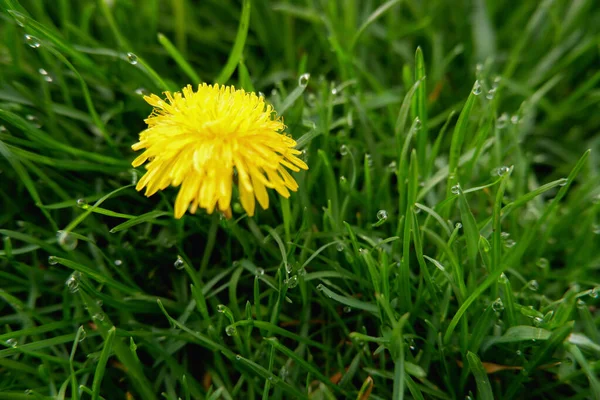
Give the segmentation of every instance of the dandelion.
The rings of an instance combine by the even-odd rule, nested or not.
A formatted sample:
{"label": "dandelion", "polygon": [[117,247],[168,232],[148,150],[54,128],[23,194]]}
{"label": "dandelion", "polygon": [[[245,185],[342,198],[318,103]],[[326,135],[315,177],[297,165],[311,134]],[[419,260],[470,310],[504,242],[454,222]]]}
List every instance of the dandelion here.
{"label": "dandelion", "polygon": [[255,198],[264,210],[269,204],[267,188],[274,189],[282,196],[288,198],[291,191],[296,191],[299,185],[286,169],[296,171],[309,168],[297,155],[302,153],[295,149],[296,143],[292,138],[283,133],[285,126],[270,105],[266,104],[263,97],[227,86],[201,84],[195,93],[190,84],[180,92],[173,93],[165,92],[166,101],[155,95],[143,97],[154,109],[146,121],[148,128],[140,133],[139,142],[132,146],[133,151],[144,150],[131,164],[136,167],[148,162],[146,166],[147,171],[137,184],[136,190],[145,189],[145,195],[150,196],[170,186],[181,186],[175,203],[175,217],[180,219],[188,208],[191,213],[195,213],[198,207],[203,208],[210,214],[217,208],[228,217],[232,217],[230,205],[235,182],[238,187],[240,202],[249,216],[255,215]]}

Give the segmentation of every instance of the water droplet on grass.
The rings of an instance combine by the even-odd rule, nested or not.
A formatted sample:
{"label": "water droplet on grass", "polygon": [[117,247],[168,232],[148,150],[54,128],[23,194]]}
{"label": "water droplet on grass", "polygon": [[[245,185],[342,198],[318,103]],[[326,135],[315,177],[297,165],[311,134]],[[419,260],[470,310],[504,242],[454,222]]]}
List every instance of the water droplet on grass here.
{"label": "water droplet on grass", "polygon": [[502,300],[500,299],[502,298],[497,298],[492,304],[492,309],[496,312],[500,312],[504,310],[504,305]]}
{"label": "water droplet on grass", "polygon": [[595,287],[590,291],[589,296],[594,299],[598,298],[599,297],[600,287]]}
{"label": "water droplet on grass", "polygon": [[475,95],[480,95],[482,91],[481,82],[480,84],[479,80],[476,80],[472,90],[472,93]]}
{"label": "water droplet on grass", "polygon": [[127,55],[127,59],[130,64],[135,65],[138,63],[138,58],[134,53],[130,52],[128,52]]}
{"label": "water droplet on grass", "polygon": [[220,313],[224,313],[227,309],[227,307],[225,305],[221,304],[220,303],[217,307],[217,311]]}
{"label": "water droplet on grass", "polygon": [[534,326],[538,327],[543,323],[543,319],[539,317],[535,317],[534,316],[533,321]]}
{"label": "water droplet on grass", "polygon": [[502,129],[506,127],[507,123],[509,118],[507,113],[503,113],[497,120],[496,122],[496,126],[498,129]]}
{"label": "water droplet on grass", "polygon": [[34,36],[27,34],[25,34],[24,37],[26,43],[32,48],[39,48],[41,45],[39,39]]}
{"label": "water droplet on grass", "polygon": [[510,122],[515,125],[519,123],[519,116],[515,114],[516,115],[514,115],[510,118]]}
{"label": "water droplet on grass", "polygon": [[521,350],[517,350],[516,353],[517,356],[521,356],[522,355],[522,351]]}
{"label": "water droplet on grass", "polygon": [[340,154],[341,156],[345,156],[349,154],[349,150],[348,146],[344,144],[340,146]]}
{"label": "water droplet on grass", "polygon": [[548,268],[549,267],[549,263],[548,259],[542,257],[542,258],[539,259],[536,264],[539,268],[544,269]]}
{"label": "water droplet on grass", "polygon": [[422,126],[422,123],[419,117],[416,117],[414,121],[414,127],[416,130],[420,130]]}
{"label": "water droplet on grass", "polygon": [[135,89],[135,94],[142,96],[148,95],[148,90],[142,87]]}
{"label": "water droplet on grass", "polygon": [[497,89],[496,88],[492,88],[487,92],[486,97],[488,100],[492,100],[494,97]]}
{"label": "water droplet on grass", "polygon": [[493,171],[492,169],[492,175],[498,176],[502,176],[508,173],[510,169],[510,168],[506,166],[502,166],[497,168],[496,167]]}
{"label": "water droplet on grass", "polygon": [[498,283],[500,284],[504,284],[508,283],[508,279],[506,275],[503,272],[498,279]]}
{"label": "water droplet on grass", "polygon": [[81,208],[87,208],[88,204],[86,200],[83,198],[81,198],[76,201],[77,206]]}
{"label": "water droplet on grass", "polygon": [[60,230],[62,231],[57,231],[57,239],[59,244],[64,250],[68,251],[72,251],[76,248],[78,244],[78,240],[74,235],[69,232]]}
{"label": "water droplet on grass", "polygon": [[[226,327],[225,332],[227,335],[228,336],[233,336],[237,335],[237,331],[235,327],[230,325]],[[239,359],[238,357],[238,360],[241,359],[241,355]],[[237,356],[236,357],[237,359]]]}
{"label": "water droplet on grass", "polygon": [[93,319],[101,322],[104,321],[105,317],[104,314],[99,312],[99,313],[94,314],[92,317]]}
{"label": "water droplet on grass", "polygon": [[387,211],[382,209],[378,211],[376,216],[379,221],[386,221],[388,218],[388,213]]}
{"label": "water droplet on grass", "polygon": [[506,232],[501,232],[500,237],[501,235],[501,239],[505,240],[509,238],[510,237],[510,233]]}
{"label": "water droplet on grass", "polygon": [[292,289],[296,287],[298,284],[299,280],[297,275],[293,275],[285,281],[285,282],[288,287],[288,289]]}
{"label": "water droplet on grass", "polygon": [[291,274],[293,272],[293,268],[291,264],[287,262],[284,265],[286,273]]}
{"label": "water droplet on grass", "polygon": [[463,225],[462,224],[461,222],[457,222],[455,225],[455,229],[461,229]]}
{"label": "water droplet on grass", "polygon": [[515,246],[517,242],[511,239],[508,239],[504,241],[504,246],[507,248],[511,248]]}
{"label": "water droplet on grass", "polygon": [[33,126],[37,128],[41,128],[42,125],[37,117],[33,115],[27,115],[26,118],[29,122],[31,122]]}
{"label": "water droplet on grass", "polygon": [[309,73],[305,73],[301,75],[300,76],[298,79],[298,85],[301,87],[305,88],[308,84],[310,78],[310,74]]}
{"label": "water droplet on grass", "polygon": [[600,234],[600,224],[596,224],[592,225],[592,232],[597,235]]}
{"label": "water droplet on grass", "polygon": [[49,256],[48,259],[48,264],[52,265],[56,265],[58,262],[58,260],[56,256]]}
{"label": "water droplet on grass", "polygon": [[536,280],[532,280],[527,283],[527,288],[532,291],[537,291],[539,288],[539,284]]}
{"label": "water droplet on grass", "polygon": [[81,330],[79,337],[79,342],[81,342],[85,340],[87,336],[87,333],[83,326],[80,328]]}
{"label": "water droplet on grass", "polygon": [[182,256],[177,256],[177,258],[173,265],[176,269],[180,270],[184,268],[185,264],[184,260],[180,257]]}
{"label": "water droplet on grass", "polygon": [[397,165],[395,161],[393,161],[389,163],[387,167],[388,171],[395,173],[397,169]]}
{"label": "water droplet on grass", "polygon": [[46,82],[52,82],[53,80],[52,78],[46,70],[42,68],[39,68],[38,71],[43,78]]}
{"label": "water droplet on grass", "polygon": [[461,192],[462,191],[460,185],[458,184],[455,185],[451,187],[451,192],[456,195],[459,195]]}
{"label": "water droplet on grass", "polygon": [[373,162],[372,157],[368,152],[366,155],[365,153],[365,158],[367,162],[367,166],[370,167],[374,166],[373,165]]}
{"label": "water droplet on grass", "polygon": [[79,289],[79,278],[80,278],[76,273],[72,273],[65,283],[70,293],[76,293]]}
{"label": "water droplet on grass", "polygon": [[256,271],[256,276],[263,276],[265,273],[264,269],[262,268],[257,268]]}
{"label": "water droplet on grass", "polygon": [[582,309],[583,309],[587,306],[585,302],[586,301],[584,301],[580,299],[578,299],[576,305],[577,303],[577,308]]}
{"label": "water droplet on grass", "polygon": [[18,341],[14,338],[10,338],[5,341],[6,345],[10,347],[15,348],[18,346]]}
{"label": "water droplet on grass", "polygon": [[346,305],[343,309],[344,313],[350,313],[352,311],[351,307],[347,306]]}
{"label": "water droplet on grass", "polygon": [[114,265],[117,266],[121,266],[122,264],[122,260],[118,259],[114,260]]}
{"label": "water droplet on grass", "polygon": [[344,250],[344,244],[340,242],[339,241],[336,245],[336,249],[339,253],[340,252]]}
{"label": "water droplet on grass", "polygon": [[318,284],[320,285],[317,285],[316,289],[320,291],[323,291],[325,288],[323,284]]}

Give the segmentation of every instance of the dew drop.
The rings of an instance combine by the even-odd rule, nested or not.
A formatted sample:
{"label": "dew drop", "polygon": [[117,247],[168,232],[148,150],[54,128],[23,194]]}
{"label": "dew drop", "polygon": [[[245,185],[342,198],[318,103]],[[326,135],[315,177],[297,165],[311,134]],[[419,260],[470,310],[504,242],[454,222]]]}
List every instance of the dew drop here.
{"label": "dew drop", "polygon": [[26,17],[21,13],[17,11],[13,10],[8,10],[8,13],[13,17],[15,21],[20,27],[24,27],[26,22]]}
{"label": "dew drop", "polygon": [[340,176],[339,181],[340,179],[340,185],[344,185],[344,187],[347,183],[347,178],[344,176]]}
{"label": "dew drop", "polygon": [[506,232],[501,232],[500,237],[501,235],[501,239],[505,240],[509,238],[510,237],[510,233]]}
{"label": "dew drop", "polygon": [[510,168],[506,166],[503,166],[496,168],[493,170],[492,171],[492,175],[499,176],[503,176],[509,172]]}
{"label": "dew drop", "polygon": [[39,48],[41,45],[39,39],[34,36],[27,34],[24,35],[25,41],[31,48]]}
{"label": "dew drop", "polygon": [[421,129],[422,125],[422,123],[419,117],[416,117],[414,121],[414,126],[415,130],[417,130]]}
{"label": "dew drop", "polygon": [[130,64],[135,65],[138,63],[138,58],[134,53],[130,52],[128,52],[127,55],[127,59]]}
{"label": "dew drop", "polygon": [[511,239],[508,239],[504,241],[504,246],[507,248],[511,248],[515,246],[517,242]]}
{"label": "dew drop", "polygon": [[80,278],[76,273],[72,273],[65,283],[70,293],[76,293],[79,289],[79,278]]}
{"label": "dew drop", "polygon": [[7,129],[4,125],[0,125],[0,132],[6,132],[7,130]]}
{"label": "dew drop", "polygon": [[310,74],[309,73],[305,73],[301,75],[300,76],[298,79],[298,85],[303,88],[305,88],[308,84],[310,78]]}
{"label": "dew drop", "polygon": [[497,120],[496,122],[496,126],[498,129],[502,129],[506,127],[507,123],[509,118],[507,113],[503,113]]}
{"label": "dew drop", "polygon": [[50,83],[51,81],[52,83],[53,79],[45,69],[41,68],[39,68],[38,71],[45,81]]}
{"label": "dew drop", "polygon": [[461,229],[463,225],[462,224],[461,222],[457,222],[455,225],[455,229]]}
{"label": "dew drop", "polygon": [[84,329],[82,325],[80,329],[79,342],[85,341],[84,340],[86,339],[87,335],[87,333],[85,329]]}
{"label": "dew drop", "polygon": [[262,268],[257,268],[256,271],[256,276],[263,276],[265,273],[264,269]]}
{"label": "dew drop", "polygon": [[548,259],[542,257],[542,258],[539,259],[536,264],[539,268],[544,269],[548,268],[549,267],[549,263]]}
{"label": "dew drop", "polygon": [[97,313],[92,316],[93,319],[101,322],[104,321],[105,317],[104,314],[100,313]]}
{"label": "dew drop", "polygon": [[543,319],[539,317],[534,317],[533,320],[533,324],[537,327],[538,327],[543,323]]}
{"label": "dew drop", "polygon": [[96,302],[97,306],[100,307],[103,305],[103,301],[101,299],[97,299]]}
{"label": "dew drop", "polygon": [[122,260],[118,259],[114,260],[114,265],[117,266],[121,266],[122,264]]}
{"label": "dew drop", "polygon": [[291,274],[293,272],[293,268],[291,264],[287,262],[284,264],[286,273]]}
{"label": "dew drop", "polygon": [[179,270],[183,269],[185,265],[185,263],[181,256],[177,256],[177,258],[173,265],[174,265],[175,268]]}
{"label": "dew drop", "polygon": [[388,218],[388,213],[387,211],[382,209],[383,210],[379,210],[376,215],[378,220],[381,221],[386,221]]}
{"label": "dew drop", "polygon": [[503,302],[501,298],[497,298],[492,304],[492,309],[496,312],[500,312],[504,310],[504,306]]}
{"label": "dew drop", "polygon": [[83,198],[81,198],[76,201],[77,206],[81,208],[87,208],[88,204],[86,200]]}
{"label": "dew drop", "polygon": [[61,230],[57,232],[57,239],[59,244],[64,250],[68,251],[72,251],[76,248],[78,244],[78,240],[72,233],[65,231]]}
{"label": "dew drop", "polygon": [[336,89],[335,87],[331,89],[331,94],[333,95],[337,95],[338,93],[337,87]]}
{"label": "dew drop", "polygon": [[285,282],[288,287],[288,289],[292,289],[296,287],[298,284],[299,280],[297,275],[293,275],[285,281]]}
{"label": "dew drop", "polygon": [[590,291],[589,296],[594,299],[597,299],[599,297],[600,287],[595,287]]}
{"label": "dew drop", "polygon": [[528,282],[527,285],[526,285],[529,290],[533,291],[537,291],[539,288],[539,284],[536,280],[532,280]]}
{"label": "dew drop", "polygon": [[459,195],[461,192],[462,191],[460,185],[458,184],[455,185],[451,187],[451,192],[456,195]]}
{"label": "dew drop", "polygon": [[497,89],[493,87],[487,92],[486,97],[488,100],[492,100],[494,97]]}
{"label": "dew drop", "polygon": [[592,226],[592,232],[597,235],[599,235],[600,233],[600,224],[595,224],[593,225]]}
{"label": "dew drop", "polygon": [[140,87],[135,90],[135,94],[142,96],[148,95],[148,90],[142,87]]}
{"label": "dew drop", "polygon": [[521,350],[517,350],[516,353],[516,355],[520,357],[522,355],[522,351]]}
{"label": "dew drop", "polygon": [[48,259],[48,264],[52,265],[56,265],[58,262],[58,260],[56,256],[49,256]]}
{"label": "dew drop", "polygon": [[519,123],[519,119],[518,115],[514,114],[516,115],[514,115],[510,118],[510,122],[514,125],[518,124]]}
{"label": "dew drop", "polygon": [[395,161],[393,161],[388,164],[387,168],[389,172],[395,173],[397,169],[397,165]]}
{"label": "dew drop", "polygon": [[[235,336],[237,335],[237,331],[235,327],[230,325],[226,327],[225,332],[227,335],[228,336]],[[241,360],[241,357],[240,358]]]}
{"label": "dew drop", "polygon": [[227,307],[225,305],[221,304],[220,303],[217,307],[217,311],[220,313],[224,313],[226,311]]}
{"label": "dew drop", "polygon": [[481,82],[480,84],[479,80],[476,80],[472,90],[472,93],[475,95],[480,95],[482,91]]}
{"label": "dew drop", "polygon": [[577,303],[577,308],[582,309],[584,309],[586,307],[586,303],[582,299],[578,299],[576,305]]}
{"label": "dew drop", "polygon": [[6,345],[10,347],[15,348],[18,346],[18,343],[16,339],[14,338],[10,338],[5,341]]}
{"label": "dew drop", "polygon": [[41,128],[42,125],[37,117],[33,115],[27,115],[26,118],[29,122],[31,122],[33,126],[37,128]]}
{"label": "dew drop", "polygon": [[561,179],[560,180],[560,181],[558,185],[562,187],[567,185],[568,181],[569,182],[567,178],[563,178]]}
{"label": "dew drop", "polygon": [[338,252],[342,252],[344,249],[344,244],[340,242],[339,241],[336,245],[336,249]]}
{"label": "dew drop", "polygon": [[318,284],[320,285],[317,285],[316,289],[320,291],[323,291],[325,288],[323,284]]}
{"label": "dew drop", "polygon": [[340,150],[339,150],[341,155],[344,156],[348,155],[349,154],[349,150],[348,146],[344,144],[340,146]]}
{"label": "dew drop", "polygon": [[501,284],[505,284],[509,282],[508,278],[507,277],[503,272],[498,279],[498,283]]}
{"label": "dew drop", "polygon": [[373,162],[371,154],[367,153],[366,155],[365,153],[365,158],[367,162],[368,167],[372,167],[373,166]]}
{"label": "dew drop", "polygon": [[306,275],[306,271],[305,268],[300,268],[302,269],[299,269],[297,274],[299,278],[300,277],[304,277]]}

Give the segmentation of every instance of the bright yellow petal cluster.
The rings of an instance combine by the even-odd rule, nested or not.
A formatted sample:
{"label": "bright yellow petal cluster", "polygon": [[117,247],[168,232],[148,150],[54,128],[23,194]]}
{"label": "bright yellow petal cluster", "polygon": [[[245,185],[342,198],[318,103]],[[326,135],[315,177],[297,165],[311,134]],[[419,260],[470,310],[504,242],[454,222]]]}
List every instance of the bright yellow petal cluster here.
{"label": "bright yellow petal cluster", "polygon": [[166,92],[166,101],[155,95],[143,97],[155,109],[145,121],[149,127],[140,133],[139,142],[132,146],[133,150],[145,150],[131,163],[135,168],[148,161],[146,167],[147,171],[136,186],[137,191],[145,188],[145,195],[149,196],[172,185],[181,186],[175,204],[175,217],[180,219],[188,208],[193,214],[199,206],[211,214],[216,207],[227,216],[231,215],[230,203],[235,179],[238,185],[241,204],[251,217],[255,210],[255,198],[265,210],[269,204],[267,188],[273,189],[286,198],[299,187],[286,168],[295,171],[308,168],[304,162],[296,156],[302,152],[295,149],[296,141],[282,133],[285,127],[272,108],[260,96],[227,86],[200,84],[196,93],[189,84],[180,92],[173,93]]}

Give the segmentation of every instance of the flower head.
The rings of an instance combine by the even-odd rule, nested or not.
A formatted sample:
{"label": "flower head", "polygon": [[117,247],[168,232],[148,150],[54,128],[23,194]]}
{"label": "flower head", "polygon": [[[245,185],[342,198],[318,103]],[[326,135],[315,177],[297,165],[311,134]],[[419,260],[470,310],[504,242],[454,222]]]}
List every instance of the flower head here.
{"label": "flower head", "polygon": [[148,162],[146,166],[147,171],[136,186],[137,191],[145,188],[145,195],[149,196],[172,185],[180,187],[175,204],[175,218],[181,218],[187,209],[194,213],[198,207],[203,208],[210,214],[217,208],[227,216],[231,215],[230,203],[236,175],[241,205],[251,217],[255,210],[255,198],[264,209],[268,208],[269,202],[267,187],[273,189],[286,198],[299,187],[287,169],[298,171],[309,167],[296,156],[302,152],[295,149],[296,141],[282,133],[285,127],[272,108],[260,96],[227,86],[201,84],[195,93],[189,84],[180,92],[173,93],[165,92],[166,101],[155,95],[143,97],[154,109],[146,121],[148,128],[140,133],[139,142],[132,146],[133,150],[145,150],[131,164],[136,167]]}

